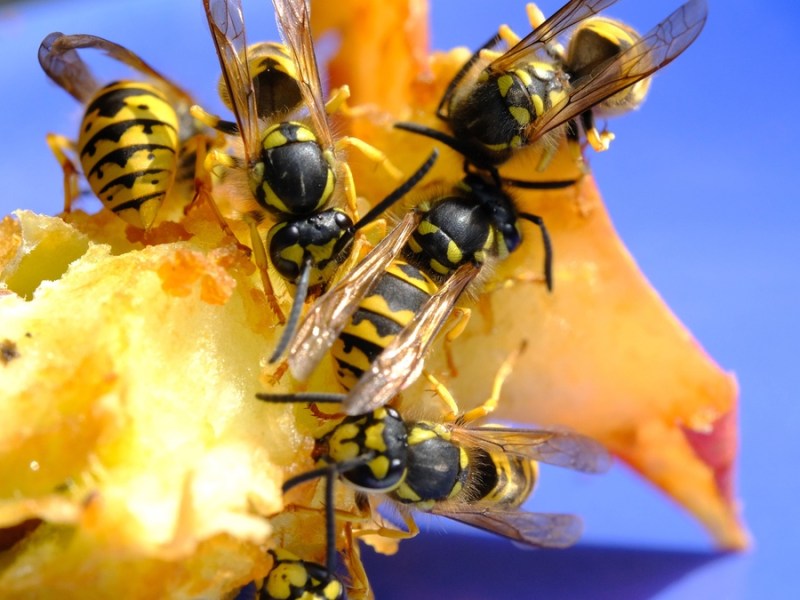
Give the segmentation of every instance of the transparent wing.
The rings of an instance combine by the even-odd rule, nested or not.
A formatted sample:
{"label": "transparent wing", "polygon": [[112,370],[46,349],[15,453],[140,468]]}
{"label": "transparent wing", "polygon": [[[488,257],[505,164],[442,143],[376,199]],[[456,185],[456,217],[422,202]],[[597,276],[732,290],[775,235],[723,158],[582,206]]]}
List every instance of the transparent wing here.
{"label": "transparent wing", "polygon": [[41,67],[50,78],[82,104],[86,104],[98,89],[99,85],[86,64],[68,42],[70,37],[58,32],[54,32],[45,37],[39,46],[38,57]]}
{"label": "transparent wing", "polygon": [[568,96],[534,121],[526,132],[527,139],[532,142],[552,130],[569,121],[618,92],[648,77],[674,60],[695,40],[702,30],[707,18],[707,8],[705,0],[692,0],[683,5],[629,48],[600,65],[591,73],[575,82]]}
{"label": "transparent wing", "polygon": [[310,11],[306,0],[273,0],[278,27],[290,52],[294,55],[294,60],[298,70],[298,82],[311,118],[314,130],[323,148],[333,148],[333,143],[323,98],[322,86],[311,32]]}
{"label": "transparent wing", "polygon": [[482,447],[490,453],[499,451],[516,456],[588,473],[599,473],[607,471],[611,464],[611,457],[602,445],[592,439],[582,435],[570,432],[541,430],[528,430],[486,426],[473,428],[453,427],[453,437],[465,445]]}
{"label": "transparent wing", "polygon": [[260,137],[255,94],[248,67],[245,28],[241,4],[240,0],[203,0],[206,15],[220,63],[223,78],[232,102],[233,109],[243,143],[246,162],[249,165],[259,153]]}
{"label": "transparent wing", "polygon": [[[61,35],[56,39],[52,37],[58,34],[52,34],[45,39],[40,48],[40,62],[44,68],[42,61],[42,49],[47,41],[52,39],[50,59],[59,62],[67,62],[67,69],[73,69],[69,76],[83,77],[79,71],[87,69],[75,52],[78,49],[92,48],[103,51],[110,57],[136,70],[145,75],[150,79],[155,80],[172,96],[183,100],[187,103],[191,103],[191,98],[188,93],[151,66],[133,52],[115,43],[100,37],[86,34],[70,35]],[[47,68],[44,70],[50,74]],[[84,83],[80,85],[88,85]]]}
{"label": "transparent wing", "polygon": [[348,394],[343,403],[344,412],[350,415],[357,415],[372,411],[387,403],[398,393],[417,379],[422,371],[424,358],[432,342],[450,314],[455,304],[464,290],[480,271],[480,267],[468,263],[459,268],[425,304],[410,324],[401,331],[375,360]]}
{"label": "transparent wing", "polygon": [[293,338],[288,350],[288,361],[293,376],[299,380],[305,380],[330,348],[352,315],[357,309],[360,301],[376,283],[387,267],[400,251],[417,225],[419,217],[416,212],[410,212],[368,255],[335,286],[318,299],[311,308]]}
{"label": "transparent wing", "polygon": [[595,15],[614,4],[618,0],[571,0],[538,27],[505,53],[489,64],[489,69],[495,72],[504,72],[523,62],[527,62],[540,53],[545,51],[547,44],[569,29],[582,21]]}
{"label": "transparent wing", "polygon": [[583,530],[582,520],[577,515],[524,512],[515,510],[495,510],[490,507],[477,507],[465,504],[456,506],[435,507],[431,512],[505,537],[516,542],[535,547],[565,548],[575,544],[579,539]]}

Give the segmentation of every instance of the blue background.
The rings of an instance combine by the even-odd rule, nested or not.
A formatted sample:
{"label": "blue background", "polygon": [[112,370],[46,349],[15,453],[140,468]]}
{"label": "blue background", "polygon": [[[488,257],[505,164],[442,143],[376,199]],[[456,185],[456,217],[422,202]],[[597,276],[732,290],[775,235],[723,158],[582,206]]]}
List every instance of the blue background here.
{"label": "blue background", "polygon": [[[481,536],[441,535],[452,527],[437,520],[393,558],[367,557],[379,598],[407,597],[412,582],[425,587],[414,591],[418,598],[556,597],[575,598],[790,598],[800,562],[794,554],[800,532],[798,479],[792,473],[800,457],[800,410],[796,403],[798,343],[797,223],[800,205],[792,169],[796,168],[798,25],[800,5],[789,2],[758,3],[732,0],[711,2],[709,22],[696,44],[658,76],[641,111],[609,123],[617,138],[610,153],[590,156],[594,173],[619,233],[657,290],[713,357],[725,368],[736,372],[741,388],[741,447],[739,486],[745,517],[756,540],[752,552],[733,556],[714,552],[705,532],[665,498],[620,466],[607,476],[593,479],[549,469],[530,509],[582,513],[588,532],[580,546],[567,551],[522,552],[505,541]],[[199,0],[139,1],[74,0],[17,4],[0,8],[0,132],[0,214],[22,206],[51,214],[60,211],[61,172],[44,142],[45,132],[75,132],[81,111],[72,98],[45,79],[35,58],[39,42],[51,30],[101,35],[127,46],[190,89],[202,105],[221,111],[215,88],[218,67]],[[523,34],[527,29],[522,1],[472,2],[432,0],[433,47],[478,46],[504,21]],[[609,11],[644,32],[673,10],[678,2],[626,1]],[[268,1],[245,2],[250,40],[276,37]],[[545,15],[558,8],[558,0],[542,0]]]}

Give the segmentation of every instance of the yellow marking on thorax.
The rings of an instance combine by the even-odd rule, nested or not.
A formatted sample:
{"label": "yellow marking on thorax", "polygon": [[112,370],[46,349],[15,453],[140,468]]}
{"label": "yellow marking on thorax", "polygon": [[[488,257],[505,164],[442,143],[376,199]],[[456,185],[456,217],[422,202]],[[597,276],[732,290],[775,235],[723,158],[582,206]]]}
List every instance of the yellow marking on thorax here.
{"label": "yellow marking on thorax", "polygon": [[[521,107],[516,107],[512,106],[508,108],[508,109],[512,116],[519,125],[523,127],[530,123],[530,115],[529,111],[525,108]],[[537,95],[535,98],[540,100]],[[534,99],[534,105],[536,103]]]}
{"label": "yellow marking on thorax", "polygon": [[514,79],[512,75],[508,74],[504,74],[497,78],[497,83],[498,89],[502,97],[505,98],[508,92],[514,84]]}

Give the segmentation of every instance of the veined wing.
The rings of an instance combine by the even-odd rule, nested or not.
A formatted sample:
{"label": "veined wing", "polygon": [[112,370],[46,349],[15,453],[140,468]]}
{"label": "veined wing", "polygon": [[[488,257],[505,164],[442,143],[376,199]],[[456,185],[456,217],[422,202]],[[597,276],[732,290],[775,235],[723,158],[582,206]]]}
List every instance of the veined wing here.
{"label": "veined wing", "polygon": [[350,391],[343,404],[344,411],[350,415],[364,414],[384,405],[398,393],[418,378],[423,366],[424,358],[432,342],[452,311],[455,304],[464,290],[480,271],[480,266],[467,264],[459,268],[423,306],[411,323],[402,330],[373,362]]}
{"label": "veined wing", "polygon": [[611,457],[602,445],[590,438],[576,433],[561,431],[535,430],[525,430],[499,427],[486,426],[471,428],[453,427],[453,437],[467,446],[479,446],[490,452],[500,451],[516,456],[588,473],[604,473],[611,465]]}
{"label": "veined wing", "polygon": [[692,0],[683,5],[638,41],[615,57],[604,62],[588,75],[575,82],[568,96],[532,122],[526,133],[526,137],[531,143],[553,129],[566,123],[620,91],[648,77],[671,62],[685,50],[699,36],[707,17],[707,8],[705,0]]}
{"label": "veined wing", "polygon": [[440,509],[436,506],[431,512],[489,532],[501,535],[511,540],[534,547],[564,548],[575,544],[579,539],[583,530],[582,520],[577,515],[524,512],[516,510],[494,510],[490,507],[480,508],[466,504],[454,506],[448,505]]}
{"label": "veined wing", "polygon": [[329,290],[314,303],[296,333],[288,349],[290,370],[295,378],[305,381],[330,348],[357,308],[361,299],[370,291],[387,267],[400,251],[417,225],[419,218],[417,212],[410,212],[369,254],[334,287]]}
{"label": "veined wing", "polygon": [[323,148],[328,149],[334,147],[324,103],[322,87],[311,31],[310,10],[306,0],[273,0],[278,27],[290,52],[294,54],[294,58],[298,71],[298,83],[313,124],[313,129]]}
{"label": "veined wing", "polygon": [[514,46],[501,56],[494,60],[488,67],[492,72],[503,72],[511,70],[522,62],[526,62],[541,52],[545,52],[545,47],[558,36],[577,24],[597,14],[617,2],[617,0],[571,0]]}
{"label": "veined wing", "polygon": [[233,106],[233,110],[243,143],[246,162],[249,166],[259,153],[260,135],[255,93],[249,71],[247,56],[247,46],[243,14],[240,0],[203,0],[209,26],[219,59],[223,77]]}

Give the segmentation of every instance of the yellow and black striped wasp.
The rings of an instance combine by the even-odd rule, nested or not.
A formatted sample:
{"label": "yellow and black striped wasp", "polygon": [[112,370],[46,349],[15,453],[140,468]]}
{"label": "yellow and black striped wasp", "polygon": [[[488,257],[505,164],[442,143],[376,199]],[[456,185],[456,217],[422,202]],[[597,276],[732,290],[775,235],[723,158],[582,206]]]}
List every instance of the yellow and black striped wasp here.
{"label": "yellow and black striped wasp", "polygon": [[[333,482],[338,477],[361,493],[383,494],[397,506],[407,525],[407,533],[391,530],[379,532],[392,537],[410,537],[418,532],[408,509],[414,509],[447,517],[506,537],[520,543],[538,547],[566,547],[576,542],[583,528],[579,517],[569,514],[546,514],[521,511],[520,507],[531,494],[538,479],[537,461],[588,473],[602,473],[610,467],[610,456],[600,444],[582,435],[564,431],[520,429],[472,424],[494,410],[498,402],[502,383],[511,371],[512,360],[506,360],[495,378],[492,396],[480,406],[466,413],[457,414],[452,398],[445,398],[452,412],[441,421],[405,421],[396,410],[388,406],[335,422],[315,440],[312,455],[319,467],[286,480],[284,492],[304,482],[325,477],[328,540],[334,539]],[[276,403],[341,403],[344,394],[256,394],[261,401]]]}
{"label": "yellow and black striped wasp", "polygon": [[[371,411],[385,404],[419,377],[422,371],[424,359],[434,339],[450,317],[463,293],[491,270],[493,264],[515,251],[523,241],[519,221],[529,221],[541,229],[544,250],[544,278],[549,290],[552,286],[552,250],[549,235],[541,217],[518,210],[511,196],[494,179],[477,172],[467,174],[463,180],[428,201],[421,202],[354,268],[312,305],[288,347],[288,364],[293,376],[305,381],[330,348],[335,361],[338,380],[348,393],[343,405],[346,414],[357,415]],[[462,330],[469,312],[462,307],[461,321],[452,327],[446,339],[453,339]]]}
{"label": "yellow and black striped wasp", "polygon": [[[357,139],[346,137],[334,140],[328,120],[328,113],[337,110],[348,96],[347,89],[341,89],[325,104],[310,29],[310,13],[305,0],[273,0],[277,21],[289,59],[283,72],[296,82],[303,102],[286,101],[287,110],[280,109],[272,96],[263,93],[271,84],[260,85],[258,74],[251,71],[259,56],[250,57],[255,47],[247,45],[240,0],[204,0],[206,15],[219,58],[228,99],[236,122],[224,121],[194,106],[191,113],[213,128],[241,139],[241,157],[212,153],[212,160],[227,167],[227,175],[236,180],[238,208],[249,224],[256,262],[261,270],[266,294],[281,323],[286,320],[274,294],[268,271],[269,263],[286,280],[297,285],[287,325],[275,356],[290,337],[310,288],[323,288],[350,254],[355,232],[379,216],[373,211],[355,223],[356,197],[350,170],[343,158],[344,147],[355,147],[384,167],[393,179],[398,176],[382,153]],[[266,249],[256,227],[266,211],[278,222],[267,232]],[[348,211],[334,205],[344,202]],[[291,90],[284,80],[282,89]]]}
{"label": "yellow and black striped wasp", "polygon": [[[410,124],[397,126],[431,136],[464,153],[466,161],[482,169],[469,170],[462,181],[429,202],[420,203],[363,261],[313,305],[289,346],[289,367],[295,377],[304,381],[331,347],[340,383],[349,393],[343,404],[348,415],[364,414],[388,402],[422,373],[423,360],[434,338],[451,315],[462,294],[493,265],[520,246],[522,236],[519,226],[521,219],[537,224],[543,236],[545,282],[552,288],[552,251],[549,236],[541,217],[519,211],[492,161],[475,157],[482,153],[478,143]],[[684,48],[698,33],[705,15],[704,3],[690,2],[622,55],[627,76],[621,80],[619,58],[591,73],[599,79],[574,86],[526,129],[525,143],[533,144],[601,102],[652,72],[652,68],[641,69],[631,56],[636,56],[649,65],[663,54],[674,58],[674,48]],[[557,24],[577,22],[596,4],[571,2],[556,17]],[[539,40],[539,28],[531,36],[544,46],[552,36]],[[463,328],[464,320],[447,335],[450,340]],[[552,21],[543,29],[550,32]]]}
{"label": "yellow and black striped wasp", "polygon": [[[212,142],[189,115],[189,108],[193,101],[188,93],[153,68],[130,50],[100,37],[89,35],[66,35],[56,32],[47,36],[41,43],[38,54],[40,64],[49,77],[86,107],[76,144],[61,135],[49,134],[46,140],[64,169],[65,212],[69,212],[77,190],[77,171],[66,153],[74,150],[78,155],[83,172],[92,190],[104,206],[138,229],[150,229],[166,197],[178,184],[189,184],[193,189],[188,193],[203,194],[208,199],[203,167],[206,149]],[[89,48],[99,50],[143,75],[142,80],[120,80],[101,87],[77,51]]]}
{"label": "yellow and black striped wasp", "polygon": [[[618,21],[595,16],[602,10],[614,4],[617,0],[571,0],[545,21],[537,8],[530,7],[529,13],[533,31],[521,40],[509,30],[503,28],[469,59],[449,84],[435,114],[447,124],[452,135],[411,123],[400,123],[398,127],[442,141],[461,153],[471,165],[493,172],[519,149],[542,141],[548,132],[566,134],[572,140],[578,140],[579,130],[583,130],[587,140],[596,150],[605,150],[613,137],[611,133],[597,131],[594,121],[597,116],[618,114],[639,107],[647,92],[651,76],[678,57],[699,35],[707,18],[706,0],[689,0],[643,37]],[[539,188],[558,187],[558,182],[521,182],[506,180],[524,187]],[[565,51],[558,42],[558,37],[575,28]]]}

